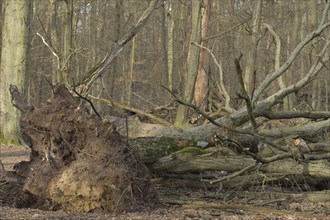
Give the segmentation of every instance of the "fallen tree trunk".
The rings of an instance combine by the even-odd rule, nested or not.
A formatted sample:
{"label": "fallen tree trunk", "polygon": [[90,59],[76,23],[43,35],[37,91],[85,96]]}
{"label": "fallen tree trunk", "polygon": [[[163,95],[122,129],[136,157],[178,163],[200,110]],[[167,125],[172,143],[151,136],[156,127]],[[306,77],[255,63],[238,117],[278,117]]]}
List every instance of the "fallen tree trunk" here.
{"label": "fallen tree trunk", "polygon": [[[82,182],[82,178],[89,178],[83,174],[76,178],[76,170],[87,169],[90,174],[95,172],[94,168],[90,170],[87,164],[94,164],[96,160],[102,162],[98,166],[94,165],[100,172],[104,167],[105,172],[113,167],[105,168],[113,152],[106,150],[107,139],[103,135],[117,139],[118,149],[125,148],[127,142],[140,154],[142,159],[156,175],[200,173],[209,172],[221,172],[225,171],[229,174],[251,167],[251,171],[257,170],[269,176],[276,174],[284,176],[288,175],[309,176],[322,179],[330,177],[330,166],[328,161],[321,158],[329,158],[328,154],[316,154],[306,155],[307,160],[296,160],[288,158],[293,156],[290,152],[282,153],[283,157],[278,157],[279,161],[261,165],[260,167],[254,167],[257,159],[244,154],[245,145],[251,145],[255,147],[258,143],[255,136],[221,129],[219,135],[225,138],[218,143],[214,140],[214,131],[203,137],[197,129],[203,133],[206,127],[211,127],[215,125],[206,125],[183,132],[177,129],[151,124],[146,124],[135,118],[127,120],[112,121],[108,119],[101,119],[95,116],[88,115],[85,108],[78,108],[76,102],[65,87],[55,88],[55,99],[42,109],[38,110],[25,105],[18,97],[14,103],[25,115],[22,121],[23,138],[32,149],[32,160],[27,164],[21,164],[16,169],[16,174],[23,177],[23,189],[32,194],[27,197],[35,200],[49,198],[54,202],[69,210],[89,211],[97,208],[103,202],[101,198],[97,201],[90,202],[86,197],[90,199],[95,195],[84,194],[84,201],[66,201],[74,194],[65,194],[64,199],[55,192],[59,190],[65,192],[70,183]],[[224,140],[228,140],[242,148],[240,152],[234,152]],[[318,131],[326,128],[326,124],[321,122],[310,128]],[[26,170],[34,171],[32,180],[27,178]],[[239,180],[248,182],[248,176],[241,176]],[[257,178],[256,183],[264,183],[264,178]],[[48,116],[47,120],[39,120],[44,115]],[[150,186],[150,190],[153,191],[152,186],[146,181],[145,186]],[[274,177],[274,180],[281,181],[281,177]],[[148,136],[157,136],[138,138],[144,134]],[[84,162],[79,160],[84,158],[90,158]],[[318,160],[308,160],[316,157],[319,156]],[[115,131],[122,133],[121,138]],[[50,173],[45,176],[38,176],[45,173]],[[81,191],[83,188],[79,187],[75,189]],[[62,176],[55,175],[58,171]],[[292,129],[302,129],[298,126]],[[44,167],[39,170],[35,167]],[[46,193],[53,192],[50,196]],[[132,176],[137,175],[133,171]],[[120,190],[126,190],[124,186]],[[97,150],[100,146],[102,150]],[[67,181],[67,185],[62,183]],[[86,206],[86,202],[91,205]],[[113,207],[108,209],[118,209]]]}
{"label": "fallen tree trunk", "polygon": [[268,173],[256,172],[245,174],[247,175],[237,176],[236,178],[227,180],[220,183],[213,184],[212,181],[225,176],[230,172],[216,171],[218,172],[206,172],[198,174],[169,174],[167,173],[159,174],[159,178],[153,180],[154,183],[169,187],[187,187],[203,189],[216,189],[219,193],[224,190],[238,190],[242,191],[247,190],[253,191],[259,188],[260,190],[260,186],[269,186],[274,188],[281,192],[281,187],[276,187],[279,186],[284,185],[288,187],[291,186],[296,187],[301,184],[302,185],[307,183],[307,182],[315,184],[321,183],[319,179],[318,181],[314,176],[314,180],[310,179],[306,182],[306,177],[299,175],[288,175],[281,173]]}
{"label": "fallen tree trunk", "polygon": [[[186,154],[173,154],[159,159],[152,167],[155,172],[160,173],[181,173],[213,171],[224,171],[233,172],[238,171],[246,167],[254,164],[255,160],[246,156],[218,156],[214,157],[209,155],[197,155],[185,153]],[[330,178],[330,162],[323,160],[308,161],[304,162],[298,162],[293,159],[290,158],[278,161],[260,166],[259,170],[266,173],[280,173],[290,175],[305,175],[323,178]]]}

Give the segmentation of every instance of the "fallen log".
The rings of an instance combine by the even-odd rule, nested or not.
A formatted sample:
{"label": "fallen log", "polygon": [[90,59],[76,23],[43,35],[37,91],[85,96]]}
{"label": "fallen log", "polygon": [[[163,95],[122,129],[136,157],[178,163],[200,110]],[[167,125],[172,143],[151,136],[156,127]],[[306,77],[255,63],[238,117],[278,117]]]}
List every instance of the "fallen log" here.
{"label": "fallen log", "polygon": [[[228,172],[213,171],[215,172],[205,172],[197,174],[197,173],[186,174],[164,173],[158,173],[159,178],[153,179],[153,183],[168,187],[185,187],[203,189],[212,189],[216,191],[218,195],[229,190],[235,190],[241,192],[245,190],[254,191],[259,190],[263,188],[267,188],[274,186],[274,188],[277,186],[293,186],[290,188],[297,188],[300,186],[306,185],[308,183],[312,186],[320,182],[315,177],[306,181],[306,177],[299,175],[289,175],[281,173],[271,173],[255,172],[251,172],[245,175],[238,176],[233,179],[229,179],[222,182],[214,184],[210,183],[214,180],[229,174]],[[326,183],[320,187],[322,189],[327,188]],[[283,187],[277,187],[281,189],[277,191],[285,190]]]}
{"label": "fallen log", "polygon": [[328,129],[330,129],[330,119],[326,119],[328,120],[324,120],[315,122],[310,122],[303,125],[296,126],[292,127],[274,128],[269,130],[262,130],[259,134],[264,136],[267,137],[277,138],[281,138],[285,136],[298,136],[304,139],[309,140],[316,140],[325,135]]}
{"label": "fallen log", "polygon": [[[193,153],[184,153],[180,154],[175,153],[161,158],[156,162],[152,166],[153,171],[159,173],[165,172],[174,173],[181,173],[213,171],[224,171],[233,172],[238,171],[248,166],[255,164],[255,160],[252,158],[244,155],[234,156],[214,156],[214,153],[197,154]],[[268,173],[279,173],[295,175],[297,174],[323,178],[330,178],[330,162],[325,160],[305,161],[297,161],[291,158],[287,158],[282,160],[263,165],[259,167],[260,171]]]}
{"label": "fallen log", "polygon": [[303,200],[307,202],[326,202],[330,201],[330,190],[324,190],[322,191],[308,192],[304,194],[304,196]]}

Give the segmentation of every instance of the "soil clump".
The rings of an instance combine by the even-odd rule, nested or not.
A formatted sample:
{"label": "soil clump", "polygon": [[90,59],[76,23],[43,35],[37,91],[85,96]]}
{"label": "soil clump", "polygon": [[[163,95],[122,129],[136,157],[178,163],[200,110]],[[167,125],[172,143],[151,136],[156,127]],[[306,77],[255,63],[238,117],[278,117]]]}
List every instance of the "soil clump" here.
{"label": "soil clump", "polygon": [[46,210],[60,210],[75,212],[81,212],[102,211],[110,213],[119,212],[126,210],[133,210],[142,206],[149,206],[158,202],[156,189],[150,181],[150,176],[148,170],[134,150],[128,146],[124,138],[117,133],[114,125],[109,122],[89,113],[86,108],[78,103],[63,84],[54,86],[54,98],[38,109],[27,105],[23,100],[16,87],[11,86],[10,90],[12,95],[13,103],[22,113],[21,122],[21,128],[22,138],[31,150],[29,161],[23,161],[15,165],[13,171],[0,172],[0,205],[18,208],[36,208]]}

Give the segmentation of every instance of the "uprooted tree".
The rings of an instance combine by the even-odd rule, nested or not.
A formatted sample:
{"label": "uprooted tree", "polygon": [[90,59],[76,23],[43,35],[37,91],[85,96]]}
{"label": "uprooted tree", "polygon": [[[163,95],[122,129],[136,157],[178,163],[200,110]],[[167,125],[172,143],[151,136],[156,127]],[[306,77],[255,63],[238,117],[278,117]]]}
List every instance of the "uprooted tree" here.
{"label": "uprooted tree", "polygon": [[147,169],[138,155],[116,131],[113,125],[94,115],[90,115],[85,108],[80,106],[63,84],[59,84],[54,87],[54,98],[40,109],[35,109],[24,102],[16,86],[10,86],[13,104],[22,112],[21,125],[22,137],[31,150],[30,161],[17,164],[14,168],[15,172],[1,173],[1,185],[0,198],[3,204],[18,207],[31,207],[52,210],[62,209],[70,211],[88,212],[98,210],[113,212],[131,209],[139,205],[154,204],[157,200],[157,193],[150,181],[150,176]]}
{"label": "uprooted tree", "polygon": [[[109,212],[116,212],[124,210],[128,210],[141,205],[149,205],[156,204],[158,200],[156,191],[150,180],[149,172],[136,152],[129,147],[126,140],[118,134],[113,124],[103,120],[98,116],[89,114],[86,107],[78,102],[71,94],[64,84],[52,85],[54,98],[42,107],[37,109],[27,104],[15,85],[11,85],[9,90],[12,98],[12,103],[22,114],[20,124],[22,139],[31,150],[30,161],[16,164],[13,172],[6,172],[3,168],[0,160],[0,201],[2,205],[17,207],[26,207],[52,210],[63,209],[69,211],[89,212],[97,210]],[[83,78],[80,91],[88,92],[91,83],[108,68],[114,57],[118,55],[124,46],[133,38],[146,22],[160,0],[152,0],[144,13],[135,26],[121,39],[117,42],[102,61],[88,73],[85,80]],[[41,35],[39,35],[52,52],[59,57]]]}
{"label": "uprooted tree", "polygon": [[[235,60],[236,71],[240,86],[239,96],[245,101],[246,106],[235,111],[230,105],[230,98],[224,85],[220,84],[226,102],[224,109],[231,114],[214,119],[194,105],[173,95],[175,101],[192,109],[206,119],[208,123],[188,129],[176,128],[167,121],[150,112],[146,112],[109,100],[101,99],[88,95],[89,88],[96,78],[102,75],[124,46],[138,30],[133,28],[133,32],[117,44],[80,84],[78,88],[68,88],[63,85],[56,85],[53,90],[55,98],[38,110],[23,101],[15,87],[10,87],[14,105],[23,113],[21,124],[23,139],[32,150],[30,162],[25,162],[15,166],[15,172],[11,172],[4,176],[4,180],[12,184],[1,184],[10,187],[0,192],[9,192],[11,187],[16,189],[17,197],[7,203],[14,203],[18,206],[57,208],[78,211],[88,211],[99,209],[113,211],[124,209],[123,204],[136,205],[136,200],[147,204],[156,200],[155,190],[150,182],[150,177],[142,161],[148,166],[155,175],[166,177],[187,178],[212,184],[222,182],[224,187],[249,187],[253,184],[260,185],[270,182],[285,183],[294,179],[295,183],[306,183],[317,189],[322,182],[322,189],[329,187],[330,169],[330,137],[329,133],[330,115],[329,111],[283,111],[279,112],[274,110],[289,94],[297,92],[313,81],[324,67],[329,69],[329,36],[323,40],[324,44],[314,64],[304,77],[292,84],[282,88],[268,97],[263,97],[265,90],[288,70],[302,49],[314,39],[319,37],[330,25],[328,18],[330,2],[327,2],[320,25],[300,42],[283,64],[263,80],[250,96],[245,89],[240,61],[240,57]],[[101,118],[98,114],[88,114],[90,100],[100,101],[109,105],[132,111],[139,115],[125,119],[110,117]],[[219,74],[222,75],[222,67],[211,51],[194,41],[192,46],[204,48],[211,56],[218,66]],[[272,127],[272,120],[291,119],[293,124],[284,123],[278,127]],[[138,116],[144,116],[154,123],[141,122]],[[75,98],[69,93],[70,89],[79,97]]]}

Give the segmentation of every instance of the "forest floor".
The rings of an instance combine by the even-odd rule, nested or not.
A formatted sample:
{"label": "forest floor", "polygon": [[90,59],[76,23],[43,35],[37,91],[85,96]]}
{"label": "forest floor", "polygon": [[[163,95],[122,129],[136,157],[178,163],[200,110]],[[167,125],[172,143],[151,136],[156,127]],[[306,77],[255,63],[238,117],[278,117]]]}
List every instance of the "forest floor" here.
{"label": "forest floor", "polygon": [[[161,203],[153,208],[143,208],[124,213],[117,214],[95,213],[70,213],[62,211],[46,211],[35,209],[20,209],[0,206],[0,220],[43,219],[79,220],[90,219],[168,219],[170,220],[175,219],[270,219],[330,219],[330,202],[316,203],[312,203],[292,201],[263,201],[249,200],[239,196],[232,198],[225,203],[223,196],[219,196],[215,190],[197,189],[193,189],[190,187],[178,187],[174,186],[163,186],[157,185],[158,192]],[[29,150],[26,149],[0,146],[0,157],[5,166],[5,170],[11,170],[14,164],[24,160],[29,160]]]}

